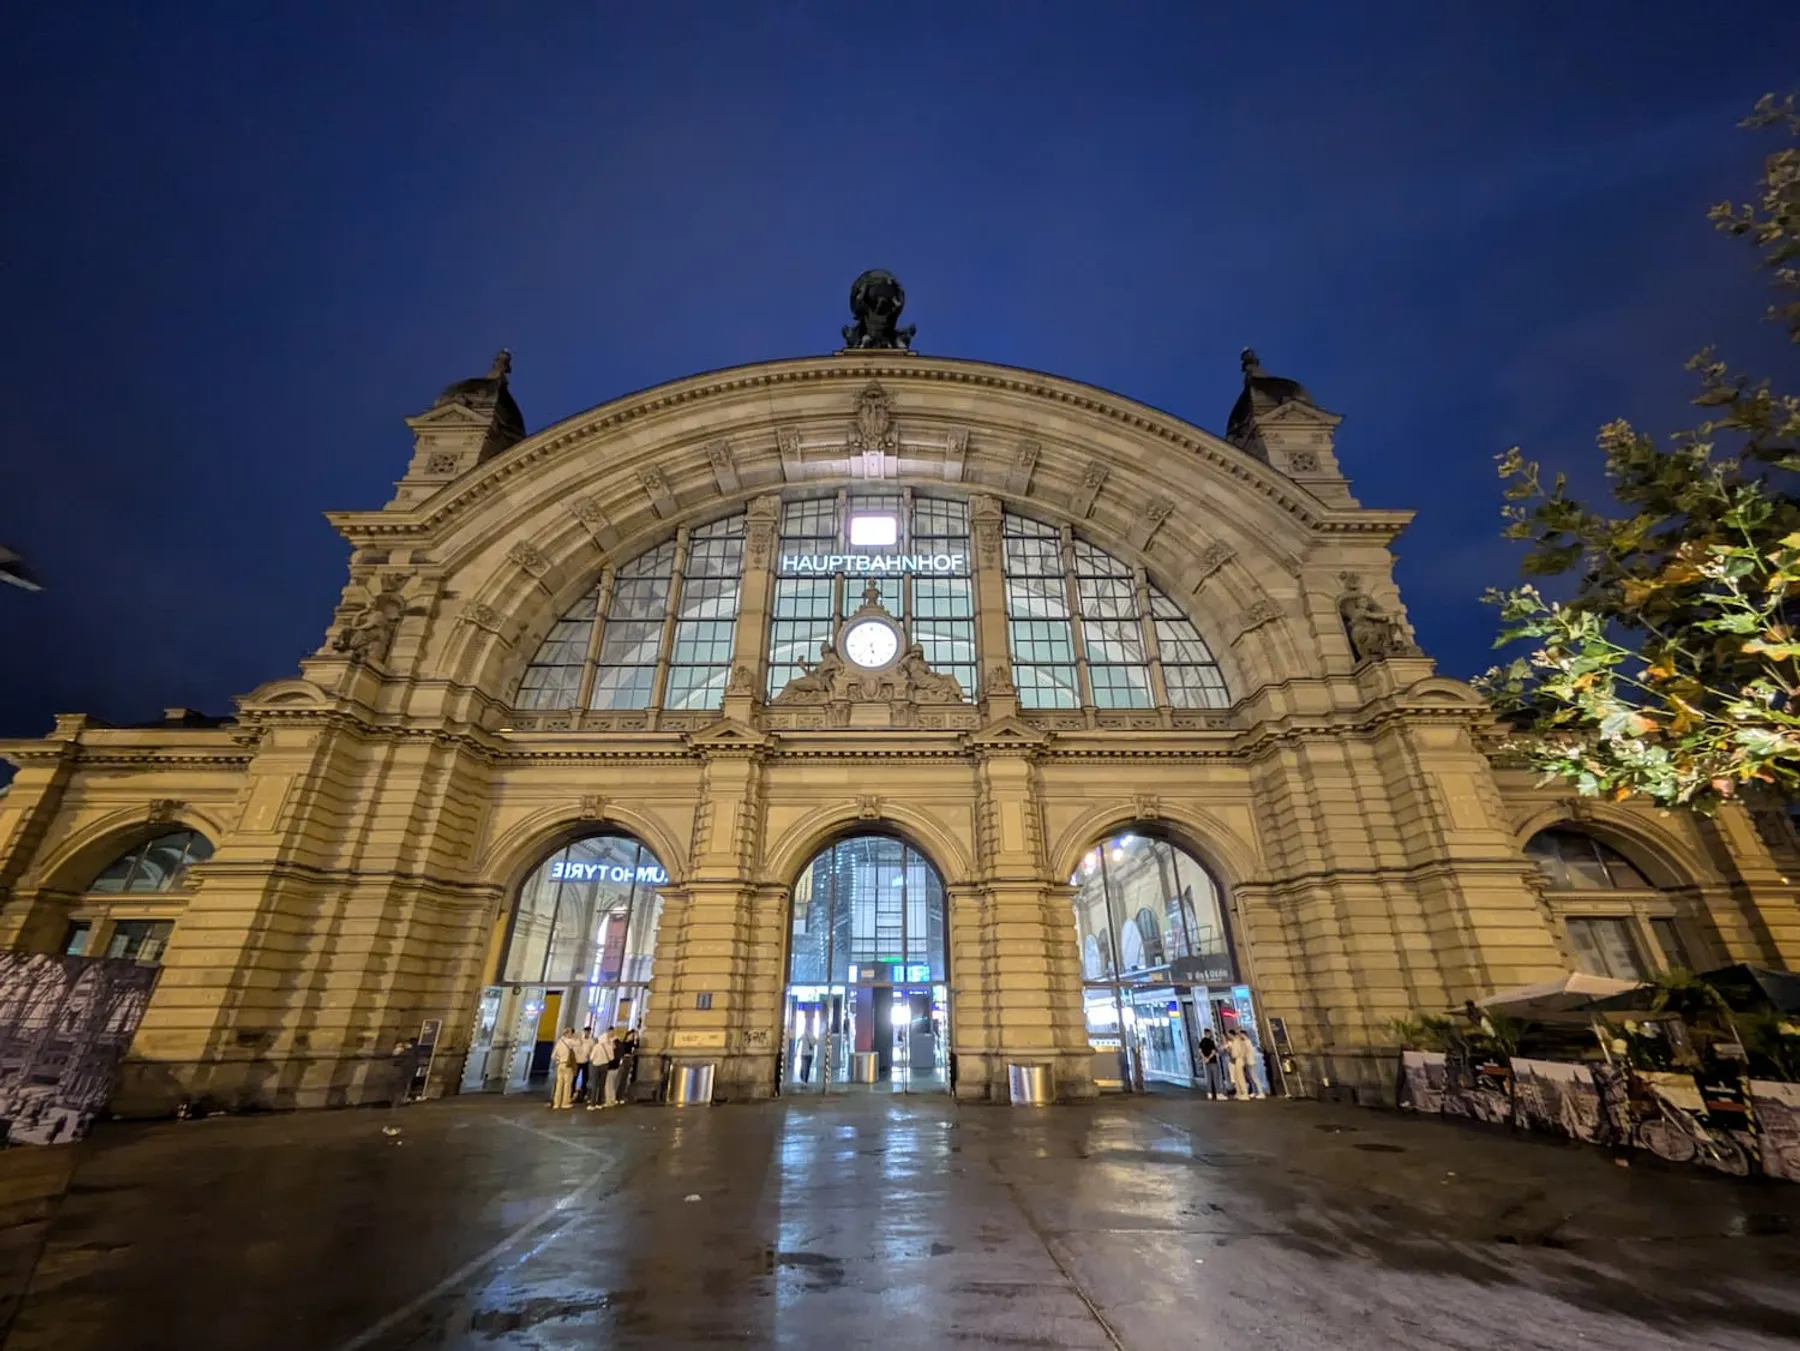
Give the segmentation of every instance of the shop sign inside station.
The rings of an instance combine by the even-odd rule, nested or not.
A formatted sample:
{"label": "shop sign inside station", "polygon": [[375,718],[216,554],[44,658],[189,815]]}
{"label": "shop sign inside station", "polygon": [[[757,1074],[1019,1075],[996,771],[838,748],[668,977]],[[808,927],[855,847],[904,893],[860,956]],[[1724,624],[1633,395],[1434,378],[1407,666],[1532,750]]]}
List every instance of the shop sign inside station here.
{"label": "shop sign inside station", "polygon": [[888,576],[915,575],[960,577],[969,575],[968,556],[962,552],[909,554],[889,553],[823,554],[784,553],[779,556],[777,572],[782,576],[827,576],[841,574],[859,576]]}
{"label": "shop sign inside station", "polygon": [[550,880],[566,882],[597,882],[630,883],[634,881],[659,886],[668,883],[667,872],[658,865],[648,864],[635,867],[562,859],[557,859],[550,866]]}

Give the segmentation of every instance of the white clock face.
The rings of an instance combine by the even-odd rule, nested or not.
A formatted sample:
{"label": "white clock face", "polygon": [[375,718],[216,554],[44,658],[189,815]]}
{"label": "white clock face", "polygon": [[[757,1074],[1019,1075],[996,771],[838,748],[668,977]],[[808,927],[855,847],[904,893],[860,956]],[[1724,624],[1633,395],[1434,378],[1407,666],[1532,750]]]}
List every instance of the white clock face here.
{"label": "white clock face", "polygon": [[893,628],[880,620],[869,619],[853,624],[845,633],[842,641],[844,656],[855,665],[868,669],[884,667],[892,661],[898,650],[898,638]]}

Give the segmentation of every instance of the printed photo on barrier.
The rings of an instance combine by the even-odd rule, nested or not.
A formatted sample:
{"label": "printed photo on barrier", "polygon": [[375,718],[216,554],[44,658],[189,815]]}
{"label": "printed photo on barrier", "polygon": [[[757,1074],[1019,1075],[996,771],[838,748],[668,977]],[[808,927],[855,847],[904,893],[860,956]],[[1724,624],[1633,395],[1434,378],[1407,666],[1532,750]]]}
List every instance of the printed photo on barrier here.
{"label": "printed photo on barrier", "polygon": [[1788,1082],[1752,1080],[1748,1086],[1758,1132],[1762,1169],[1768,1176],[1800,1182],[1800,1084]]}
{"label": "printed photo on barrier", "polygon": [[1407,1050],[1402,1052],[1398,1104],[1403,1109],[1429,1113],[1442,1112],[1445,1078],[1445,1055],[1440,1052]]}
{"label": "printed photo on barrier", "polygon": [[1580,1063],[1512,1059],[1514,1120],[1521,1128],[1560,1133],[1588,1143],[1597,1143],[1607,1138],[1607,1126],[1602,1101],[1590,1067]]}
{"label": "printed photo on barrier", "polygon": [[160,968],[127,960],[10,953],[0,955],[0,1137],[8,1144],[56,1144],[81,1139],[111,1096],[121,1061],[142,1018]]}

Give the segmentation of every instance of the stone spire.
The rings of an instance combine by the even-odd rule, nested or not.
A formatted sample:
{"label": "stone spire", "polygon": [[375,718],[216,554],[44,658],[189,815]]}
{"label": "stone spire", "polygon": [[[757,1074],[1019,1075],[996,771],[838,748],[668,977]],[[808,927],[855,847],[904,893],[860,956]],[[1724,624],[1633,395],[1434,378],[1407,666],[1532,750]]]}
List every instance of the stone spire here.
{"label": "stone spire", "polygon": [[524,417],[508,386],[513,359],[509,350],[500,349],[486,374],[454,382],[440,393],[429,410],[406,421],[415,434],[415,452],[405,477],[397,485],[391,507],[411,506],[435,493],[445,484],[499,454],[526,437]]}

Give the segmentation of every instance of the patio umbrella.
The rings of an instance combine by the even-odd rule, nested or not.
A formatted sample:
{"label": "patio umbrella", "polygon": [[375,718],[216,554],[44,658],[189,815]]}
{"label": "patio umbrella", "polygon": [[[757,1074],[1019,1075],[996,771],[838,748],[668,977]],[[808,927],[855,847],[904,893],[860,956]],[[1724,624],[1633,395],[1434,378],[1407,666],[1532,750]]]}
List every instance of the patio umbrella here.
{"label": "patio umbrella", "polygon": [[1566,974],[1554,980],[1494,993],[1476,1002],[1478,1007],[1490,1012],[1527,1020],[1542,1020],[1548,1016],[1583,1011],[1596,1000],[1624,996],[1639,988],[1639,983],[1575,972]]}
{"label": "patio umbrella", "polygon": [[[1758,1012],[1768,1010],[1783,1013],[1800,1012],[1800,975],[1739,963],[1699,974],[1698,980],[1716,990],[1731,1012]],[[1655,985],[1644,985],[1621,993],[1596,999],[1590,1006],[1594,1012],[1645,1011],[1651,1008],[1659,990]]]}

